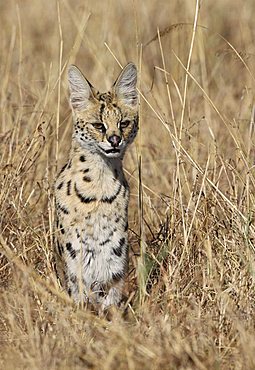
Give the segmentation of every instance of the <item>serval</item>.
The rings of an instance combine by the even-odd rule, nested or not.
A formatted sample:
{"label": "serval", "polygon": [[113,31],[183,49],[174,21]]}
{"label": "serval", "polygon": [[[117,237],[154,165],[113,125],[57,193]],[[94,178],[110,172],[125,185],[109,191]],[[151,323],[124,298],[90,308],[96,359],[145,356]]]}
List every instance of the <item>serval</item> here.
{"label": "serval", "polygon": [[71,65],[68,70],[68,76],[73,122],[73,129],[72,142],[69,159],[60,172],[55,182],[56,229],[55,234],[56,238],[56,264],[58,275],[64,287],[76,303],[83,302],[91,303],[101,311],[112,305],[118,306],[121,302],[124,281],[128,265],[128,217],[129,187],[123,172],[122,160],[129,145],[133,142],[138,130],[138,98],[136,89],[137,77],[137,69],[133,63],[128,63],[122,71],[110,91],[105,93],[98,93],[75,65]]}

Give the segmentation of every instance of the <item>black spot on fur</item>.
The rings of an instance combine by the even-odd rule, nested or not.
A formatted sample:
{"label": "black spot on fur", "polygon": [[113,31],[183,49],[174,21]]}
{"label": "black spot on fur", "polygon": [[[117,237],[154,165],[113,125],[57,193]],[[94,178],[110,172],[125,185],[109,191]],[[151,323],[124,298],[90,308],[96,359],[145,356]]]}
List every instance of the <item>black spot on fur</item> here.
{"label": "black spot on fur", "polygon": [[115,227],[109,234],[109,238],[111,238],[113,236],[114,232],[116,232],[117,229]]}
{"label": "black spot on fur", "polygon": [[67,183],[67,195],[69,196],[71,193],[71,181],[70,179]]}
{"label": "black spot on fur", "polygon": [[122,249],[119,247],[115,248],[113,248],[113,253],[116,255],[114,256],[121,257],[122,255]]}
{"label": "black spot on fur", "polygon": [[114,248],[113,249],[114,254],[119,257],[123,256],[122,255],[123,250],[123,246],[125,243],[125,238],[121,238],[119,242],[119,243],[118,247]]}
{"label": "black spot on fur", "polygon": [[84,176],[83,179],[83,181],[87,182],[91,182],[92,181],[90,177],[88,176]]}
{"label": "black spot on fur", "polygon": [[105,295],[107,294],[105,290],[101,287],[99,291],[98,292],[99,297],[103,298],[107,296]]}
{"label": "black spot on fur", "polygon": [[82,194],[77,188],[76,184],[76,182],[74,186],[75,192],[77,196],[83,204],[84,203],[89,203],[97,200],[96,199],[95,197],[87,197]]}
{"label": "black spot on fur", "polygon": [[125,198],[128,193],[129,189],[129,184],[128,186],[127,182],[125,182],[124,185],[123,197]]}
{"label": "black spot on fur", "polygon": [[80,234],[78,229],[77,228],[75,229],[76,233],[77,239],[79,239],[81,235]]}
{"label": "black spot on fur", "polygon": [[119,242],[119,246],[122,247],[125,243],[125,238],[121,238]]}
{"label": "black spot on fur", "polygon": [[124,273],[120,271],[121,272],[113,273],[112,276],[112,280],[115,282],[117,282],[123,279],[124,275]]}
{"label": "black spot on fur", "polygon": [[69,242],[67,243],[66,244],[66,248],[68,251],[71,257],[71,258],[75,259],[76,257],[76,251],[72,248],[72,244]]}
{"label": "black spot on fur", "polygon": [[105,108],[105,104],[103,102],[100,107],[100,111],[99,116],[101,123],[103,119],[103,117],[102,119],[104,108]]}
{"label": "black spot on fur", "polygon": [[69,210],[63,205],[58,202],[57,201],[56,206],[57,210],[65,214],[69,214]]}
{"label": "black spot on fur", "polygon": [[64,172],[64,171],[67,167],[68,163],[66,163],[62,168],[59,173],[59,175]]}
{"label": "black spot on fur", "polygon": [[109,238],[105,240],[98,245],[103,246],[111,241]]}
{"label": "black spot on fur", "polygon": [[65,182],[61,182],[57,187],[57,188],[59,191],[62,187],[64,183]]}
{"label": "black spot on fur", "polygon": [[77,284],[77,277],[73,274],[71,274],[69,278],[70,280],[73,284]]}
{"label": "black spot on fur", "polygon": [[124,231],[127,231],[128,229],[128,222],[126,222],[124,229]]}
{"label": "black spot on fur", "polygon": [[123,185],[119,185],[119,187],[116,193],[109,197],[104,197],[102,198],[102,202],[111,204],[117,197],[119,194],[121,190],[122,186]]}
{"label": "black spot on fur", "polygon": [[65,231],[62,224],[60,224],[60,230],[62,234],[65,234]]}
{"label": "black spot on fur", "polygon": [[83,162],[87,161],[86,160],[84,155],[81,155],[80,157],[80,161]]}
{"label": "black spot on fur", "polygon": [[92,249],[88,249],[85,251],[85,255],[84,258],[87,259],[86,264],[86,266],[89,266],[91,262],[95,257],[95,251]]}

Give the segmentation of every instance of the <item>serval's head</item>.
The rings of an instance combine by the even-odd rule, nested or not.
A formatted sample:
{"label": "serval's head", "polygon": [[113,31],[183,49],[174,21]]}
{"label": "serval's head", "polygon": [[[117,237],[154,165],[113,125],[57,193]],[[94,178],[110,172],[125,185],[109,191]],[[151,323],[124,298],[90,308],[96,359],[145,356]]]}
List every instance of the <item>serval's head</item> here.
{"label": "serval's head", "polygon": [[123,157],[127,147],[134,139],[138,130],[138,100],[136,88],[137,78],[137,71],[136,66],[132,63],[128,63],[122,71],[109,92],[105,93],[98,93],[75,65],[71,65],[68,70],[68,77],[70,93],[70,100],[73,113],[74,123],[74,129],[73,138],[83,147],[95,152],[99,152],[105,156],[110,158]]}

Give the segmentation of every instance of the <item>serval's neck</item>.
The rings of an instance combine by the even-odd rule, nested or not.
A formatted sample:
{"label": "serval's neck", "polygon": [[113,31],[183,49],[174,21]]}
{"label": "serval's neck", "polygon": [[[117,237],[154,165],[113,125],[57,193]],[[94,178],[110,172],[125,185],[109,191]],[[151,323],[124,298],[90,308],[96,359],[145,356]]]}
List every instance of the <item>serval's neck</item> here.
{"label": "serval's neck", "polygon": [[95,181],[99,181],[108,176],[116,178],[117,177],[124,177],[122,163],[122,158],[107,158],[102,154],[97,152],[93,152],[88,148],[84,148],[77,144],[74,144],[71,149],[70,156],[69,158],[72,162],[72,167],[74,170],[74,175],[83,171],[84,173],[88,170],[94,174],[93,179]]}

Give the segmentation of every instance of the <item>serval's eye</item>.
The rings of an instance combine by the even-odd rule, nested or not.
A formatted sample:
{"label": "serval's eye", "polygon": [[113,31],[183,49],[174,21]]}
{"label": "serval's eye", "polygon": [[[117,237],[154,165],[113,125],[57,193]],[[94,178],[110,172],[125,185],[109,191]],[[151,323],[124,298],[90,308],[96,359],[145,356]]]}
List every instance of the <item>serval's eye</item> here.
{"label": "serval's eye", "polygon": [[129,126],[130,122],[131,121],[128,120],[120,122],[120,129],[123,129]]}
{"label": "serval's eye", "polygon": [[106,132],[106,129],[103,123],[92,123],[92,126],[97,130],[104,133]]}

